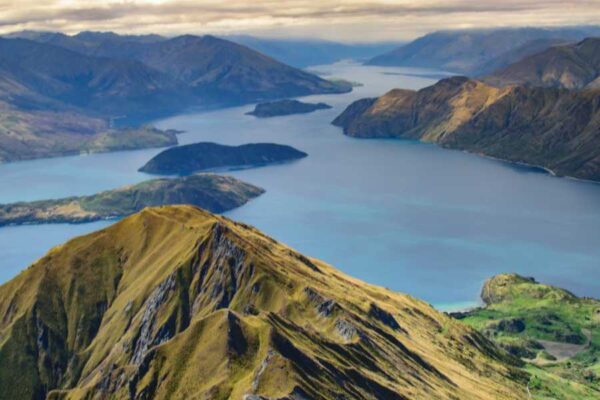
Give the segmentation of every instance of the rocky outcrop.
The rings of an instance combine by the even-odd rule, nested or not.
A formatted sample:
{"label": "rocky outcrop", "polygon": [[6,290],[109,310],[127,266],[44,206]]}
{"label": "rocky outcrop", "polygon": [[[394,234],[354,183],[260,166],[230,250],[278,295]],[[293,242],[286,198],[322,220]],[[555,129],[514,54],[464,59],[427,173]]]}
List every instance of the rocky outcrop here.
{"label": "rocky outcrop", "polygon": [[526,327],[525,321],[521,318],[513,318],[509,319],[504,319],[499,321],[496,326],[495,329],[501,332],[514,333],[519,333],[524,331]]}
{"label": "rocky outcrop", "polygon": [[369,308],[369,315],[382,323],[387,326],[394,330],[401,330],[400,326],[392,314],[384,310],[378,306],[376,304],[372,303]]}
{"label": "rocky outcrop", "polygon": [[141,363],[149,348],[164,342],[171,338],[174,333],[165,324],[156,330],[156,318],[159,308],[163,306],[175,289],[176,284],[175,275],[172,274],[155,289],[150,295],[145,304],[143,313],[139,322],[140,326],[138,335],[134,342],[133,351],[131,357],[131,362],[139,366]]}

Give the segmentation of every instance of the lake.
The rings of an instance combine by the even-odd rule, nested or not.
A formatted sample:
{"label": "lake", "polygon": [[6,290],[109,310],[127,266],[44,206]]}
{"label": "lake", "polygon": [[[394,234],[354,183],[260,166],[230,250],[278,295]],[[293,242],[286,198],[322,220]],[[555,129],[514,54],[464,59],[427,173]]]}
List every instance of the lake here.
{"label": "lake", "polygon": [[[320,74],[363,83],[350,94],[306,97],[306,101],[322,101],[332,105],[332,109],[309,114],[263,119],[243,115],[254,107],[248,106],[177,116],[156,122],[159,127],[185,130],[179,137],[182,144],[204,141],[232,144],[255,142],[272,142],[291,145],[310,154],[307,158],[291,163],[226,173],[266,189],[266,194],[242,207],[227,213],[227,217],[254,225],[266,233],[308,255],[321,259],[358,278],[424,299],[443,309],[459,308],[477,302],[481,285],[486,278],[499,272],[516,272],[567,288],[580,295],[600,297],[600,185],[553,177],[536,170],[416,142],[349,138],[329,123],[353,100],[380,95],[393,87],[420,88],[434,83],[437,72],[406,68],[365,67],[347,61],[313,68]],[[41,160],[0,165],[0,203],[94,193],[150,178],[136,170],[160,150],[147,150]],[[8,280],[54,245],[74,236],[107,226],[110,222],[103,221],[90,224],[29,226],[0,228],[0,283]]]}

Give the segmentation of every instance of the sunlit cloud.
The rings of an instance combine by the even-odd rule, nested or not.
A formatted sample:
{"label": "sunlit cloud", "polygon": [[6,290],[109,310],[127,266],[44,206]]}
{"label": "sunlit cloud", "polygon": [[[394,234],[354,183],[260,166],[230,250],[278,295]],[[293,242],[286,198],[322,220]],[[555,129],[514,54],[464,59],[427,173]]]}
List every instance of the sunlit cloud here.
{"label": "sunlit cloud", "polygon": [[0,34],[24,29],[39,30],[52,30],[74,33],[84,30],[116,31],[122,33],[159,33],[170,35],[185,33],[207,33],[224,34],[247,33],[279,37],[315,37],[351,41],[398,40],[410,38],[433,30],[444,29],[496,27],[505,26],[547,26],[600,24],[600,0],[547,1],[529,0],[479,0],[427,0],[411,1],[401,0],[343,1],[321,0],[255,0],[251,1],[181,0],[0,0]]}

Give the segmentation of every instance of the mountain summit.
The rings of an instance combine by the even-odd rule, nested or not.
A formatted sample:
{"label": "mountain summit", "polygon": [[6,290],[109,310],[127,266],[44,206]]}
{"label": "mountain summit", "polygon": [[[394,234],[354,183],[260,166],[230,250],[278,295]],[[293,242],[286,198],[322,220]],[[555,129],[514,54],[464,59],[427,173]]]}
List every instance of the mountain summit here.
{"label": "mountain summit", "polygon": [[304,256],[249,227],[189,206],[149,208],[101,231],[75,239],[50,251],[47,255],[0,289],[0,399],[80,399],[84,398],[157,399],[205,398],[216,399],[397,399],[420,398],[521,399],[525,396],[521,373],[511,366],[509,357],[476,332],[418,300],[352,279],[326,264]]}

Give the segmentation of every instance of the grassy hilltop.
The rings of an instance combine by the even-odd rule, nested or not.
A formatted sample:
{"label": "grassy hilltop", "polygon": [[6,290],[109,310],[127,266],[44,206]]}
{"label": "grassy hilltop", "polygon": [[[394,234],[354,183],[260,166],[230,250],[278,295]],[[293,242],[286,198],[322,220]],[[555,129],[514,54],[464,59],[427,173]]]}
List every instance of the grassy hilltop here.
{"label": "grassy hilltop", "polygon": [[480,331],[514,355],[523,358],[528,364],[527,369],[532,375],[529,387],[537,399],[594,399],[600,397],[600,301],[587,298],[580,298],[563,289],[539,283],[532,279],[512,274],[494,276],[486,282],[482,291],[482,298],[487,306],[457,316],[464,322]]}

